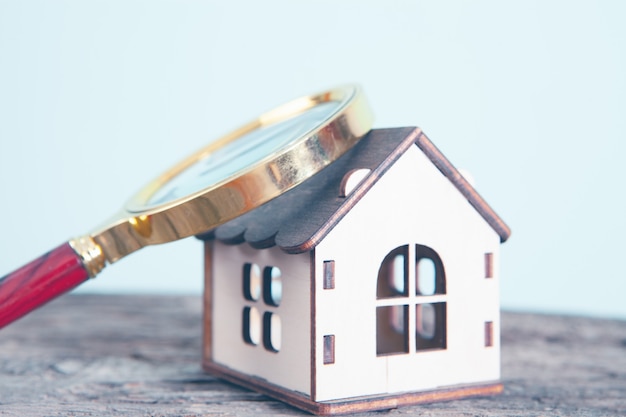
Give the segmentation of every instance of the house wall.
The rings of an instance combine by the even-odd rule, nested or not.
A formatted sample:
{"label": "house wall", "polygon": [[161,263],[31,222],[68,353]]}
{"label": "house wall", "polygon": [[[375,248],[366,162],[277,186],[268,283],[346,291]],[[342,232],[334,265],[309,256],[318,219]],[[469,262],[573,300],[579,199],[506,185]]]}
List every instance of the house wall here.
{"label": "house wall", "polygon": [[[367,395],[431,389],[451,385],[499,380],[500,375],[499,314],[499,237],[416,146],[403,155],[331,232],[315,250],[315,341],[316,345],[315,400],[323,401]],[[410,334],[409,353],[381,356],[376,356],[376,307],[388,302],[376,299],[377,274],[382,260],[394,248],[407,244],[412,246],[416,243],[432,247],[442,259],[446,273],[447,295],[432,298],[447,303],[447,349],[415,352],[415,333]],[[335,260],[335,289],[323,289],[323,260]],[[335,364],[323,364],[323,335],[335,335]],[[485,347],[485,321],[493,321],[494,347]],[[485,256],[487,252],[493,253],[494,265],[493,278],[485,279]],[[409,308],[409,321],[415,321],[415,308]],[[415,294],[415,282],[409,282],[409,294]],[[401,299],[397,304],[410,304],[414,299]]]}
{"label": "house wall", "polygon": [[[310,254],[287,255],[275,247],[262,250],[253,249],[247,244],[231,246],[215,242],[213,261],[212,320],[212,361],[243,373],[265,379],[270,382],[310,396],[310,354],[311,350],[310,321]],[[263,302],[263,297],[256,301],[247,301],[243,295],[243,265],[247,262],[255,263],[262,268],[266,266],[277,266],[282,271],[282,300],[277,308]],[[281,347],[278,352],[269,351],[261,343],[255,346],[245,343],[242,334],[242,323],[243,311],[246,306],[254,306],[262,313],[269,311],[279,315],[282,325]]]}

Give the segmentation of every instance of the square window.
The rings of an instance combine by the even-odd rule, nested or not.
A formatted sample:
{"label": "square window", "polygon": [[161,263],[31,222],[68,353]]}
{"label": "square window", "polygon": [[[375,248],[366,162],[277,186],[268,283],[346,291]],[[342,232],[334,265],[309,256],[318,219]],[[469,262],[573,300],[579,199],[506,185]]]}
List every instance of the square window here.
{"label": "square window", "polygon": [[440,302],[438,303],[425,303],[416,305],[416,350],[442,349],[446,348],[446,302]]}
{"label": "square window", "polygon": [[377,307],[377,355],[380,356],[384,355],[408,353],[408,305],[396,305],[394,306],[385,306]]}

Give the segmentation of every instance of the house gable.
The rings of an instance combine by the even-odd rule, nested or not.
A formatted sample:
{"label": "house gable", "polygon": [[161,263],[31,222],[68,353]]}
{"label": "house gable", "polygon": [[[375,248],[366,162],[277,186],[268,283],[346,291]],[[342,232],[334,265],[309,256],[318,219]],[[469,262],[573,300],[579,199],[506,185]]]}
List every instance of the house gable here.
{"label": "house gable", "polygon": [[[378,395],[430,389],[462,383],[469,384],[498,380],[499,376],[499,346],[486,347],[484,337],[485,322],[499,326],[499,281],[495,266],[487,280],[484,265],[485,254],[489,253],[497,260],[501,238],[484,219],[420,149],[414,147],[409,149],[328,234],[315,249],[315,304],[316,381],[315,400],[330,401],[362,395]],[[377,295],[377,275],[386,256],[401,247],[407,247],[408,275],[406,295],[386,299]],[[430,247],[442,259],[445,270],[445,291],[424,297],[416,293],[416,249],[417,245]],[[443,308],[447,324],[445,345],[425,350],[419,349],[416,339],[417,306],[426,304]],[[377,352],[378,312],[390,306],[401,308],[405,346],[390,354]],[[334,336],[335,363],[325,366],[323,341],[325,336]],[[328,290],[322,287],[324,262],[334,262],[334,289]]]}

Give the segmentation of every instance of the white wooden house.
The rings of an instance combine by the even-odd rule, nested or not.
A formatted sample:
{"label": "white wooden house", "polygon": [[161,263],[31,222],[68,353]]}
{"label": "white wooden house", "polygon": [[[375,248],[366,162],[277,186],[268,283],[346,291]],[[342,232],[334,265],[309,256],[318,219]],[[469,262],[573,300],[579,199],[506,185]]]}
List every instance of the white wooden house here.
{"label": "white wooden house", "polygon": [[343,157],[306,182],[269,203],[205,235],[206,286],[205,293],[205,369],[221,377],[272,396],[316,414],[339,414],[500,392],[499,245],[511,235],[507,226],[418,128],[374,129]]}

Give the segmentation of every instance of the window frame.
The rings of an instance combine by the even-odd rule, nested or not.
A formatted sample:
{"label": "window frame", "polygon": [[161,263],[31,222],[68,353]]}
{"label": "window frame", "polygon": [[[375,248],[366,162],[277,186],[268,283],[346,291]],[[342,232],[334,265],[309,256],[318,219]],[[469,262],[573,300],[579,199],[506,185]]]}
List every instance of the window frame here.
{"label": "window frame", "polygon": [[[383,259],[379,268],[376,286],[376,356],[381,357],[392,355],[402,355],[421,352],[447,349],[447,297],[445,267],[438,253],[430,247],[416,243],[398,246],[389,252]],[[384,335],[388,334],[393,325],[391,321],[387,323],[381,322],[382,311],[394,306],[401,306],[404,310],[404,332],[396,332],[402,335],[403,343],[396,341],[394,347],[390,347]],[[434,263],[435,283],[434,293],[430,295],[420,294],[418,288],[418,263],[423,259],[429,259]],[[403,291],[394,290],[389,273],[393,269],[388,265],[400,254],[405,257],[404,280],[405,286]],[[432,305],[434,313],[434,331],[432,337],[427,337],[419,331],[420,306]]]}

